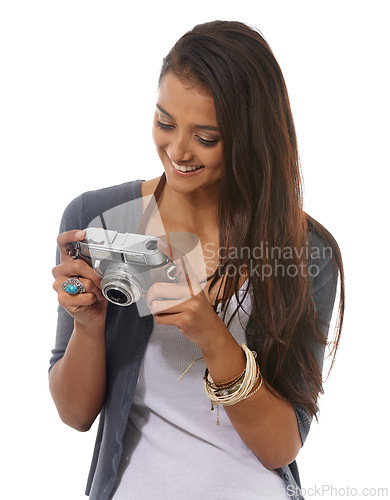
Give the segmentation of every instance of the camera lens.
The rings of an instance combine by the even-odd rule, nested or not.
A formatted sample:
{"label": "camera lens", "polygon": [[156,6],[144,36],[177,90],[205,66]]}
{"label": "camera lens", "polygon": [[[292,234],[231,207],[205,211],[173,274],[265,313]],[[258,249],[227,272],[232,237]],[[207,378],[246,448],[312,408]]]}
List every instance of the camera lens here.
{"label": "camera lens", "polygon": [[120,264],[119,265],[115,263],[104,272],[101,282],[102,293],[110,302],[119,306],[128,306],[139,300],[141,294],[142,286],[139,275],[138,278],[129,272],[130,266],[128,265],[124,266]]}
{"label": "camera lens", "polygon": [[117,280],[112,280],[103,282],[102,289],[102,293],[108,300],[114,304],[121,306],[127,306],[131,304],[136,301],[130,285],[125,282]]}
{"label": "camera lens", "polygon": [[106,291],[107,298],[111,301],[111,302],[122,305],[127,303],[128,301],[128,297],[121,291],[117,289],[110,289]]}

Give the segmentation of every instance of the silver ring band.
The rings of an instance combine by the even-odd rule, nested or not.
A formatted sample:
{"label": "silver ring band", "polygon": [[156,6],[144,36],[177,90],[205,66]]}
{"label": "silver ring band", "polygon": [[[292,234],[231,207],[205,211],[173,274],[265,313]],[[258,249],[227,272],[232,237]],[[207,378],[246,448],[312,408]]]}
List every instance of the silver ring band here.
{"label": "silver ring band", "polygon": [[71,295],[76,295],[80,293],[85,293],[85,289],[82,283],[79,279],[75,278],[69,278],[64,281],[62,285],[62,290]]}

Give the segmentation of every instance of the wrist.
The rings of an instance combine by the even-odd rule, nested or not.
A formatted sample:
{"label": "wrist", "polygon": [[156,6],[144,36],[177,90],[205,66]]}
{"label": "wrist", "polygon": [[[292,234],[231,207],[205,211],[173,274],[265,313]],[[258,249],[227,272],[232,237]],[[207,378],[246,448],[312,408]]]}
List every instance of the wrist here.
{"label": "wrist", "polygon": [[77,336],[90,337],[97,339],[104,335],[105,331],[105,321],[94,323],[90,323],[86,324],[75,319],[74,322],[74,332]]}
{"label": "wrist", "polygon": [[246,363],[246,358],[242,349],[228,330],[224,324],[224,329],[218,329],[211,337],[211,342],[203,346],[199,346],[201,350],[207,367],[210,374],[215,383],[223,383],[237,376],[245,369]]}

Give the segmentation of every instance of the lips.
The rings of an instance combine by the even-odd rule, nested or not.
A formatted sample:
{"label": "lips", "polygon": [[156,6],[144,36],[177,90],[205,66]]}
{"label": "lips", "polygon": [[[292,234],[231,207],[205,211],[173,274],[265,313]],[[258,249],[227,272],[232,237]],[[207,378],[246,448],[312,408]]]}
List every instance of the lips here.
{"label": "lips", "polygon": [[173,166],[178,170],[182,172],[186,172],[198,170],[199,169],[204,167],[200,166],[180,166],[172,162]]}
{"label": "lips", "polygon": [[173,167],[175,171],[183,173],[188,173],[197,171],[205,167],[201,165],[179,165],[172,160],[168,154],[169,153],[166,153],[170,162],[171,166]]}

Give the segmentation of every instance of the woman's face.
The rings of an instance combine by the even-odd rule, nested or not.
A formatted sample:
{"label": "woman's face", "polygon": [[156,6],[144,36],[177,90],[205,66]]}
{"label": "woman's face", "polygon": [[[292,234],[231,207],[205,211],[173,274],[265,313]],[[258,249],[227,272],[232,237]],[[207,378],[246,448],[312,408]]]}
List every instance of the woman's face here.
{"label": "woman's face", "polygon": [[205,92],[200,92],[197,87],[179,79],[172,73],[168,71],[163,77],[161,82],[154,120],[153,137],[159,155],[165,170],[168,184],[172,189],[184,193],[191,193],[200,190],[214,194],[224,171],[223,146],[218,129],[213,98]]}

